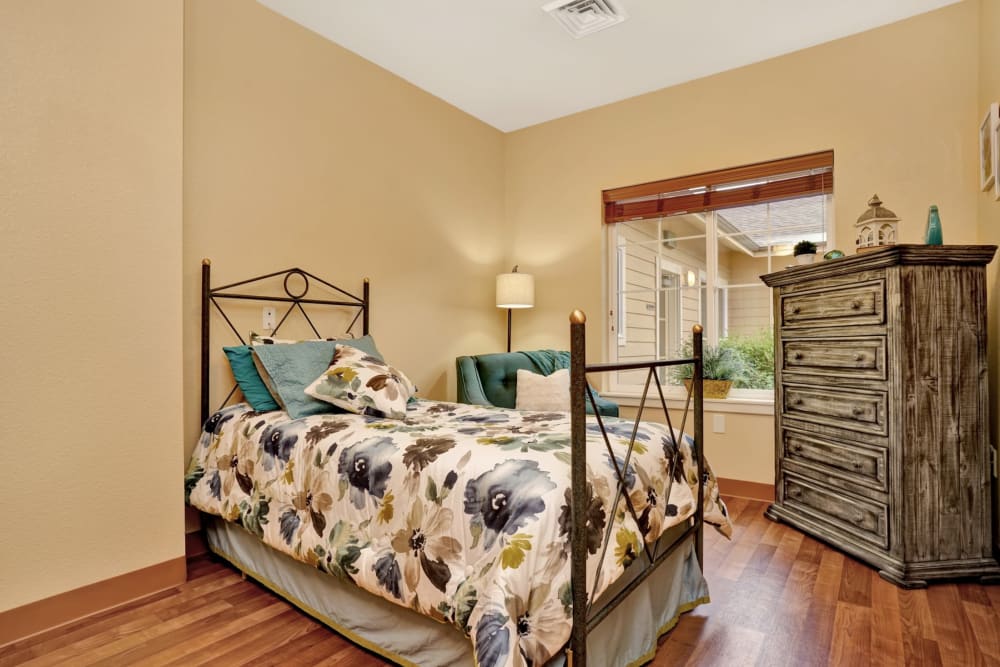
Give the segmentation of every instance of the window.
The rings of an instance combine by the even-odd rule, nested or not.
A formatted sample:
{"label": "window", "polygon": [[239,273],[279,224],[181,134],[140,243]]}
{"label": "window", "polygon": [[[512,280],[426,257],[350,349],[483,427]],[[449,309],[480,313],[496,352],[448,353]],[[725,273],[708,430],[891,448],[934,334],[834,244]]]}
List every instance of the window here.
{"label": "window", "polygon": [[[706,344],[736,347],[748,365],[746,376],[735,383],[731,398],[773,398],[773,319],[771,293],[758,277],[792,264],[792,247],[800,240],[812,240],[823,253],[830,240],[833,154],[829,151],[605,191],[609,304],[613,304],[609,319],[609,360],[618,362],[679,357],[695,323],[704,326]],[[644,370],[613,374],[609,391],[624,394],[639,393],[645,380]],[[668,373],[660,379],[672,383]]]}

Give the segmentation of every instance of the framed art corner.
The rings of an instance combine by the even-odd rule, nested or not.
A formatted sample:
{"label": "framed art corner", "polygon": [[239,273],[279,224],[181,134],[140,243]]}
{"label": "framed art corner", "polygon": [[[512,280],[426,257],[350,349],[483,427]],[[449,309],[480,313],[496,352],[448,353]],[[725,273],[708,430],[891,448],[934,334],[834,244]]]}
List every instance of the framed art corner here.
{"label": "framed art corner", "polygon": [[997,176],[1000,171],[1000,118],[995,118],[993,124],[991,144],[992,148],[992,169],[994,176],[993,192],[994,196],[994,200],[1000,201],[1000,180]]}
{"label": "framed art corner", "polygon": [[996,175],[998,168],[998,163],[997,129],[1000,124],[998,103],[991,103],[980,125],[979,132],[979,169],[981,190],[987,191],[993,186],[995,195],[999,192]]}

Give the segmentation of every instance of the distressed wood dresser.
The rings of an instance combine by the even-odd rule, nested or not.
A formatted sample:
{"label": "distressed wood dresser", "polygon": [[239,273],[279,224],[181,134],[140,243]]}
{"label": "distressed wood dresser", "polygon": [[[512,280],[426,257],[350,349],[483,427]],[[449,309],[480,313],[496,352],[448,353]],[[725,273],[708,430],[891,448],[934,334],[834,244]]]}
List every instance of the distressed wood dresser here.
{"label": "distressed wood dresser", "polygon": [[1000,582],[1000,567],[994,557],[986,345],[986,266],[992,259],[997,246],[945,246],[897,245],[845,258],[785,270],[760,277],[773,290],[775,325],[776,500],[765,513],[771,519],[784,521],[876,567],[883,578],[907,588],[924,587],[930,579],[978,576],[984,582]]}

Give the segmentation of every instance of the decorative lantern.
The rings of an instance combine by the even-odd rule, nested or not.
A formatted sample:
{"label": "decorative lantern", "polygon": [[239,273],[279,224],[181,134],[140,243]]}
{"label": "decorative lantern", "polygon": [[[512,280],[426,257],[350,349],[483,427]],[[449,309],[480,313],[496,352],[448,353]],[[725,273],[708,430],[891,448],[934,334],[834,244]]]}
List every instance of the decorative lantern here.
{"label": "decorative lantern", "polygon": [[859,253],[888,246],[895,245],[897,241],[897,228],[900,220],[893,211],[883,207],[878,195],[874,194],[868,202],[869,208],[860,216],[855,224],[856,230],[856,248]]}

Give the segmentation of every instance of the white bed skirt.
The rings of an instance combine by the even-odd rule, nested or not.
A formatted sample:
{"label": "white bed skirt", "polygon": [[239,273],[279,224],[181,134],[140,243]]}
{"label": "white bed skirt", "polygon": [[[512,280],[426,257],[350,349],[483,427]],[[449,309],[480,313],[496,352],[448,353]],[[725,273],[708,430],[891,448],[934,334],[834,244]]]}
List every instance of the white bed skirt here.
{"label": "white bed skirt", "polygon": [[[459,631],[375,596],[349,583],[315,569],[265,545],[242,527],[213,516],[203,515],[209,549],[302,610],[352,641],[393,662],[404,665],[433,666],[474,666],[471,644]],[[673,628],[681,614],[709,601],[708,588],[697,563],[692,538],[669,555],[664,563],[588,636],[588,660],[590,664],[615,667],[640,664],[653,658],[658,637]],[[556,667],[565,663],[563,654],[558,654],[546,667]],[[604,596],[613,595],[618,586],[612,586]]]}

